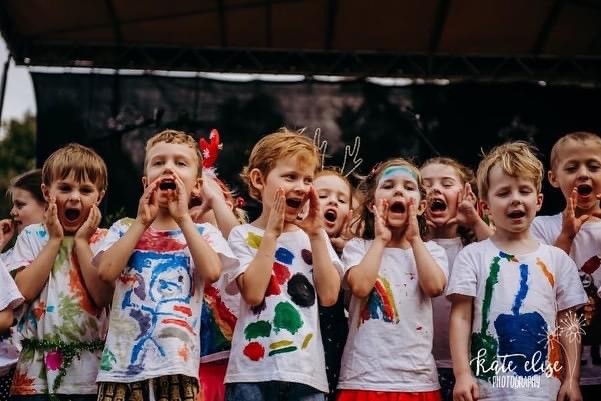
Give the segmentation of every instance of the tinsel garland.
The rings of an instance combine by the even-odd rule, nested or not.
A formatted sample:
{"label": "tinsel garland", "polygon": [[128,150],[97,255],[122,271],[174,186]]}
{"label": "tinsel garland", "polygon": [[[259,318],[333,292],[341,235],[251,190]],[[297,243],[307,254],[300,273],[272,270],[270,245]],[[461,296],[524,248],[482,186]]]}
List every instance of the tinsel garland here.
{"label": "tinsel garland", "polygon": [[[62,380],[66,375],[66,370],[71,366],[72,362],[75,357],[80,358],[82,351],[95,352],[104,349],[104,342],[100,340],[88,341],[66,342],[59,339],[55,340],[22,339],[22,343],[23,351],[31,350],[41,352],[60,352],[62,358],[59,369],[59,373],[56,378],[52,387],[52,392],[49,396],[51,400],[58,400],[55,394],[62,382]],[[47,362],[43,361],[44,365]]]}

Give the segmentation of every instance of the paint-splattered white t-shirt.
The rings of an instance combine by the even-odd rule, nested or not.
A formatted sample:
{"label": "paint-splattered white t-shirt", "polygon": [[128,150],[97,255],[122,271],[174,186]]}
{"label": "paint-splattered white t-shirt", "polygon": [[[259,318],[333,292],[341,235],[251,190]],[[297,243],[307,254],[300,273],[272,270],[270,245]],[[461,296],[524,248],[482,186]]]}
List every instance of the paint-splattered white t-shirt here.
{"label": "paint-splattered white t-shirt", "polygon": [[[136,245],[126,267],[117,280],[110,316],[109,329],[98,376],[97,382],[122,382],[126,383],[175,374],[197,377],[200,359],[200,318],[204,284],[198,275],[185,238],[181,230],[157,230],[150,227],[144,233]],[[226,271],[237,266],[237,262],[221,233],[210,224],[196,224],[198,231],[221,259],[222,268]],[[112,225],[107,236],[96,253],[106,250],[121,238],[131,226],[133,219],[122,219]]]}
{"label": "paint-splattered white t-shirt", "polygon": [[[98,364],[104,338],[106,333],[106,309],[97,307],[86,289],[74,247],[74,236],[65,236],[61,242],[60,247],[44,287],[34,301],[25,305],[17,325],[19,337],[22,341],[23,349],[19,357],[11,388],[11,395],[55,394],[94,394],[98,391],[94,381],[98,371]],[[9,271],[28,266],[38,257],[48,242],[50,236],[43,224],[33,224],[26,227],[19,235],[12,252],[5,262]],[[97,229],[89,241],[92,252],[96,249],[107,230]],[[69,355],[75,350],[75,355]]]}
{"label": "paint-splattered white t-shirt", "polygon": [[[419,285],[416,264],[412,249],[385,248],[380,265],[378,278],[369,296],[363,299],[352,296],[349,311],[349,333],[343,355],[338,388],[343,389],[401,392],[416,392],[433,391],[440,388],[435,363],[432,354],[432,337],[433,331],[431,298],[424,294]],[[362,261],[373,241],[356,238],[349,241],[344,249],[342,258],[346,269],[355,268]],[[444,249],[432,242],[425,242],[426,247],[443,272],[447,276],[447,259]]]}
{"label": "paint-splattered white t-shirt", "polygon": [[[244,382],[284,381],[305,384],[323,392],[328,392],[328,383],[326,378],[324,353],[320,331],[318,309],[318,301],[313,278],[313,259],[309,238],[303,230],[282,233],[278,238],[272,271],[272,276],[262,304],[252,308],[241,299],[239,319],[235,329],[231,352],[225,380],[226,383]],[[231,232],[228,241],[232,249],[240,261],[240,269],[228,278],[230,283],[246,270],[255,257],[264,233],[262,229],[246,224],[234,228]],[[326,239],[330,257],[336,269],[342,274],[342,265],[328,239]],[[323,237],[328,238],[324,230]]]}
{"label": "paint-splattered white t-shirt", "polygon": [[[2,290],[0,293],[0,311],[8,309],[13,310],[22,304],[24,299],[2,261],[0,259],[0,281]],[[0,376],[6,375],[17,361],[20,349],[20,343],[13,341],[17,338],[14,326],[0,336],[2,339],[0,343]]]}
{"label": "paint-splattered white t-shirt", "polygon": [[[584,332],[582,339],[583,347],[581,355],[580,385],[594,385],[601,384],[601,299],[597,293],[601,286],[601,221],[596,218],[585,223],[575,237],[569,254],[579,268],[580,278],[589,300],[580,312],[582,313],[582,328]],[[562,221],[562,214],[558,214],[551,216],[536,216],[531,228],[532,235],[542,242],[550,245],[554,244],[561,231]]]}
{"label": "paint-splattered white t-shirt", "polygon": [[568,322],[562,322],[556,327],[557,312],[586,303],[587,298],[579,279],[577,269],[573,261],[559,248],[542,244],[533,252],[523,255],[510,255],[500,250],[488,239],[465,247],[456,257],[446,295],[458,294],[474,297],[470,356],[472,371],[479,384],[480,400],[555,400],[560,386],[559,376],[564,372],[558,370],[561,352],[558,330],[579,329]]}

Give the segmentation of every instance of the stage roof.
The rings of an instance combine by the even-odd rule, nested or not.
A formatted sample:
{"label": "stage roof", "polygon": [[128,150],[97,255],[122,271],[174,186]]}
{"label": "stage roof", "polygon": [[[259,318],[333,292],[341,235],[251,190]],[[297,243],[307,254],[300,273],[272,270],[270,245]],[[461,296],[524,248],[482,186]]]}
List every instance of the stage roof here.
{"label": "stage roof", "polygon": [[230,72],[314,74],[491,80],[539,80],[598,84],[601,80],[601,1],[593,0],[280,0],[3,0],[0,12],[0,28],[17,63],[35,66],[66,66],[127,69]]}

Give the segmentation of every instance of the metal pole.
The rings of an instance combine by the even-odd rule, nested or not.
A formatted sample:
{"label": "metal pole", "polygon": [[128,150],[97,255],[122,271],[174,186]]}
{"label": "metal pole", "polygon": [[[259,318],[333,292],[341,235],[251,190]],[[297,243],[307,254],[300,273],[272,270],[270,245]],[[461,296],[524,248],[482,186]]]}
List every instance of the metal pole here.
{"label": "metal pole", "polygon": [[2,79],[0,91],[0,122],[1,120],[4,102],[6,87],[8,71],[10,64],[11,59],[13,55],[9,53],[3,69]]}

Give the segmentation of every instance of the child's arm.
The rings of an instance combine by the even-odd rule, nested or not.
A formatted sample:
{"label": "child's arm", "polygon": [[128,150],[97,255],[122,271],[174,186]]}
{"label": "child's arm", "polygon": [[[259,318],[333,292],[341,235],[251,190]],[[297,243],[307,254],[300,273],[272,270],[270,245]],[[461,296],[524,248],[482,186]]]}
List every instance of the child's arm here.
{"label": "child's arm", "polygon": [[60,248],[63,237],[63,230],[57,216],[57,207],[54,199],[50,199],[46,213],[45,224],[49,238],[47,243],[35,258],[32,263],[17,272],[15,278],[15,282],[26,302],[30,303],[36,299],[46,284]]}
{"label": "child's arm", "polygon": [[315,189],[312,186],[309,195],[309,212],[306,218],[295,223],[309,235],[311,247],[313,264],[313,274],[317,295],[322,306],[330,306],[336,303],[338,299],[340,290],[340,275],[331,260],[327,243],[328,239],[323,228],[323,217]]}
{"label": "child's arm", "polygon": [[232,228],[240,224],[232,210],[233,205],[230,205],[226,200],[220,187],[214,179],[205,176],[203,180],[202,190],[203,194],[202,196],[203,202],[201,206],[205,211],[211,209],[213,210],[218,228],[222,232],[223,236],[227,238]]}
{"label": "child's arm", "polygon": [[98,274],[101,280],[108,283],[113,283],[119,276],[126,266],[129,259],[135,247],[145,230],[152,224],[158,213],[158,205],[155,193],[160,177],[152,183],[147,186],[140,200],[138,210],[138,215],[126,233],[115,243],[110,248],[98,255],[94,262],[98,267]]}
{"label": "child's arm", "polygon": [[114,288],[112,283],[108,283],[100,279],[97,268],[92,264],[93,254],[89,244],[90,239],[97,229],[101,219],[101,213],[95,204],[90,210],[88,218],[76,233],[74,239],[74,248],[77,258],[85,287],[89,293],[94,302],[98,306],[106,306],[111,302]]}
{"label": "child's arm", "polygon": [[346,275],[346,279],[353,295],[359,298],[366,298],[371,292],[377,280],[382,257],[386,244],[391,240],[391,232],[385,223],[388,212],[388,203],[385,201],[380,201],[378,205],[373,207],[375,230],[375,237],[370,246],[367,252],[359,264],[351,268]]}
{"label": "child's arm", "polygon": [[415,202],[411,197],[408,202],[409,214],[409,224],[405,235],[411,246],[415,259],[419,284],[422,290],[427,295],[431,297],[435,297],[442,294],[447,282],[446,277],[442,269],[434,259],[426,247],[420,236],[419,227]]}
{"label": "child's arm", "polygon": [[243,273],[239,275],[236,279],[241,295],[249,306],[255,306],[262,303],[271,278],[278,236],[282,233],[284,224],[285,200],[283,188],[279,188],[275,194],[273,204],[261,243],[254,258]]}
{"label": "child's arm", "polygon": [[14,321],[14,316],[13,311],[10,307],[0,311],[0,333],[2,333],[7,330],[11,327]]}
{"label": "child's arm", "polygon": [[[559,338],[564,354],[564,377],[557,397],[557,401],[582,401],[582,397],[579,384],[580,372],[580,360],[581,348],[580,327],[578,326],[572,330],[564,329],[558,330],[559,334]],[[558,312],[557,318],[557,323],[565,322],[578,321],[574,316],[575,312],[571,309]]]}
{"label": "child's arm", "polygon": [[465,295],[453,294],[451,299],[452,303],[452,308],[450,314],[450,329],[449,334],[451,355],[456,383],[453,392],[453,397],[455,400],[474,401],[479,399],[479,390],[478,385],[472,374],[469,359],[469,344],[471,335],[472,319],[472,308],[473,298]]}

